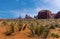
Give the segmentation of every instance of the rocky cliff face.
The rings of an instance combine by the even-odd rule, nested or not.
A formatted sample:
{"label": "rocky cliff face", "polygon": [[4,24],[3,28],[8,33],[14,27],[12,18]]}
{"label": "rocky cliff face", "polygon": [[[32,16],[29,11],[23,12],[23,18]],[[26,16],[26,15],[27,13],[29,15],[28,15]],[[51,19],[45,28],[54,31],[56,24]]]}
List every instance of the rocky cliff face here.
{"label": "rocky cliff face", "polygon": [[54,18],[56,19],[60,18],[60,11],[58,12],[57,13]]}
{"label": "rocky cliff face", "polygon": [[56,14],[51,13],[51,19],[55,19],[54,18]]}
{"label": "rocky cliff face", "polygon": [[51,17],[51,11],[47,10],[42,10],[38,12],[38,19],[50,19]]}
{"label": "rocky cliff face", "polygon": [[[37,16],[34,16],[35,19],[59,19],[60,17],[60,11],[58,12],[57,13],[57,14],[52,13],[50,10],[42,10],[40,11],[39,11]],[[26,14],[25,19],[32,19],[32,17],[31,17],[27,15]]]}

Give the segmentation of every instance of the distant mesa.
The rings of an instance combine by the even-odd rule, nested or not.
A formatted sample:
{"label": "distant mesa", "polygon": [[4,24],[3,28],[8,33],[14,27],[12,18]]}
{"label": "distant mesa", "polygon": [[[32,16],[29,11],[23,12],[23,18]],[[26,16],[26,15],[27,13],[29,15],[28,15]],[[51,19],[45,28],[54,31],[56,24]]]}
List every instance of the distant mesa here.
{"label": "distant mesa", "polygon": [[30,16],[26,14],[25,18],[23,19],[32,19],[32,17],[30,17]]}
{"label": "distant mesa", "polygon": [[36,17],[36,18],[41,19],[60,19],[60,11],[58,12],[57,13],[57,14],[52,13],[50,10],[42,10],[40,11],[39,11],[37,16]]}
{"label": "distant mesa", "polygon": [[[35,19],[59,19],[60,17],[60,11],[58,12],[57,13],[57,14],[52,13],[50,10],[42,10],[40,11],[39,11],[37,16],[34,16]],[[26,14],[25,19],[32,19],[32,17],[31,17],[27,15]]]}
{"label": "distant mesa", "polygon": [[[60,18],[60,11],[58,12],[57,13],[57,14],[52,13],[50,10],[41,10],[41,12],[40,10],[36,16],[34,16],[34,19],[58,19]],[[32,17],[26,14],[24,19],[33,19]],[[21,18],[20,16],[19,20]]]}

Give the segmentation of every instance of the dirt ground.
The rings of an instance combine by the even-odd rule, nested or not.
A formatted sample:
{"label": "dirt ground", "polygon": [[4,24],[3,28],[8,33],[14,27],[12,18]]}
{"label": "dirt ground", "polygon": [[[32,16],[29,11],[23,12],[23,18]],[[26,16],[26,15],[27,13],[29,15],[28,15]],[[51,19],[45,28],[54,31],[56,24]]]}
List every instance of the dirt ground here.
{"label": "dirt ground", "polygon": [[[37,36],[35,37],[30,37],[28,32],[30,32],[27,28],[23,31],[21,30],[20,32],[16,31],[15,30],[15,34],[14,32],[11,36],[7,36],[4,34],[8,28],[7,26],[9,25],[4,26],[1,24],[2,22],[1,20],[0,23],[0,39],[42,39],[42,38]],[[60,31],[57,30],[60,30],[59,28],[57,28],[53,30],[50,30],[51,33],[58,33],[56,34],[60,35]],[[47,39],[60,39],[60,37],[58,38],[54,38],[50,36],[48,36]]]}

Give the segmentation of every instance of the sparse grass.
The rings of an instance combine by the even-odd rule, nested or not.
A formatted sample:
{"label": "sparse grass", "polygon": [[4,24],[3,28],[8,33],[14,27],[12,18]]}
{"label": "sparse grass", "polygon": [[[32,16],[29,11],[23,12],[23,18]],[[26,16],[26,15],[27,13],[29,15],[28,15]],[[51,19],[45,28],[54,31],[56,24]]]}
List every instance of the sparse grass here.
{"label": "sparse grass", "polygon": [[59,38],[60,36],[57,34],[52,33],[51,36],[55,38]]}
{"label": "sparse grass", "polygon": [[4,26],[7,25],[7,21],[3,21],[2,23]]}
{"label": "sparse grass", "polygon": [[23,27],[23,23],[22,20],[18,20],[18,31],[21,31]]}
{"label": "sparse grass", "polygon": [[33,36],[35,35],[34,28],[34,26],[32,22],[31,24],[28,28],[31,32]]}
{"label": "sparse grass", "polygon": [[57,27],[55,25],[51,25],[50,29],[55,29]]}
{"label": "sparse grass", "polygon": [[[54,22],[56,20],[46,20],[48,19],[44,20],[43,19],[41,20],[27,20],[29,21],[25,20],[19,20],[15,22],[16,21],[11,22],[10,27],[11,27],[10,30],[6,31],[5,35],[6,34],[8,36],[13,35],[11,34],[15,32],[14,31],[15,27],[14,29],[15,26],[19,28],[18,29],[19,32],[23,30],[24,31],[27,27],[29,31],[30,29],[30,33],[32,37],[34,36],[38,36],[38,37],[42,36],[44,38],[42,39],[46,39],[48,37],[50,29],[54,29],[53,30],[56,28],[60,28],[60,24],[59,26],[58,23]],[[60,36],[56,34],[52,33],[51,36],[57,38],[59,38]],[[7,21],[4,21],[3,24],[6,25],[8,24],[4,23]],[[15,23],[15,24],[12,23],[16,22]],[[50,24],[52,25],[49,25]],[[9,27],[9,26],[8,25],[8,27]],[[60,31],[60,30],[59,29],[59,31]]]}
{"label": "sparse grass", "polygon": [[12,35],[13,32],[14,34],[14,25],[12,21],[10,25],[10,30],[8,30],[4,33],[8,36]]}
{"label": "sparse grass", "polygon": [[46,25],[44,29],[43,38],[44,39],[46,39],[49,34],[50,29],[48,25]]}
{"label": "sparse grass", "polygon": [[24,25],[23,30],[25,30],[27,26],[27,24],[25,24],[25,27]]}
{"label": "sparse grass", "polygon": [[12,35],[11,31],[7,31],[6,30],[5,35],[8,36]]}
{"label": "sparse grass", "polygon": [[21,31],[23,26],[21,25],[23,24],[19,24],[18,27],[18,31]]}
{"label": "sparse grass", "polygon": [[11,33],[14,33],[14,25],[12,21],[10,27],[11,25]]}
{"label": "sparse grass", "polygon": [[45,26],[40,25],[38,26],[34,26],[32,22],[30,26],[29,25],[29,30],[30,30],[33,36],[44,36],[45,39],[48,35],[49,33],[49,28]]}
{"label": "sparse grass", "polygon": [[43,34],[45,27],[41,26],[37,26],[39,27],[36,27],[35,32],[35,34],[39,36]]}

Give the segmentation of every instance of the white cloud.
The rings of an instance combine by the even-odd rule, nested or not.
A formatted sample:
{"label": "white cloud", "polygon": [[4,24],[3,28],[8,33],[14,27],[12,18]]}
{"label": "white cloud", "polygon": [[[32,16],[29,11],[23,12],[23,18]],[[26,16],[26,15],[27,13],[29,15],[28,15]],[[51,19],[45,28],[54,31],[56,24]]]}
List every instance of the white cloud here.
{"label": "white cloud", "polygon": [[60,8],[60,0],[44,0],[44,2],[49,4],[53,7]]}
{"label": "white cloud", "polygon": [[[37,7],[33,9],[33,8],[29,8],[29,9],[23,9],[23,10],[10,10],[10,12],[14,14],[14,17],[18,17],[21,15],[24,17],[27,14],[33,17],[34,15],[37,15],[40,10],[42,10],[42,9],[47,9],[48,10],[54,11],[54,9],[57,9],[60,8],[60,0],[43,0],[44,3],[49,4],[50,6],[47,7],[45,6],[44,7],[40,7],[41,5],[40,6],[38,6],[40,4],[40,0],[34,0],[37,4],[36,5]],[[19,1],[19,0],[16,0],[16,1]],[[56,10],[55,10],[56,13]],[[44,5],[42,4],[42,5]]]}
{"label": "white cloud", "polygon": [[14,17],[19,17],[20,16],[25,17],[26,14],[32,17],[36,16],[38,13],[39,10],[40,12],[41,8],[30,9],[29,7],[29,9],[17,10],[9,10],[10,13],[11,11],[11,15],[12,13]]}
{"label": "white cloud", "polygon": [[60,0],[34,0],[35,2],[35,6],[38,8],[46,9],[50,10],[55,13],[60,10]]}
{"label": "white cloud", "polygon": [[10,10],[10,12],[14,14],[14,18],[15,17],[17,16],[18,18],[21,14],[22,17],[25,17],[26,14],[31,16],[32,17],[36,16],[37,14],[38,16],[38,12],[41,10],[46,9],[46,8],[35,7],[37,8],[31,8],[20,10]]}
{"label": "white cloud", "polygon": [[51,4],[56,7],[59,8],[60,8],[60,0],[54,0],[54,2],[53,0]]}
{"label": "white cloud", "polygon": [[46,3],[50,1],[52,0],[44,0],[45,4]]}

